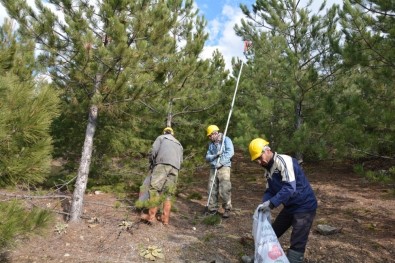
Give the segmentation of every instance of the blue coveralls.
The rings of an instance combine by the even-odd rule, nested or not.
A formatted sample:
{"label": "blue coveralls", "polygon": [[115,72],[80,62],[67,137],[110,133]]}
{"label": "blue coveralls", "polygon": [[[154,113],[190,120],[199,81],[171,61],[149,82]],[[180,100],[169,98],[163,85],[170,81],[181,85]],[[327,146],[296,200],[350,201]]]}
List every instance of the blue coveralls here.
{"label": "blue coveralls", "polygon": [[309,234],[316,213],[317,205],[317,201],[313,190],[296,159],[286,155],[274,153],[273,157],[265,168],[265,176],[267,180],[266,189],[263,198],[263,202],[270,200],[271,207],[277,207],[283,203],[284,207],[277,217],[272,226],[278,238],[286,232],[289,227],[293,227],[290,243],[290,249],[303,253],[304,254]]}

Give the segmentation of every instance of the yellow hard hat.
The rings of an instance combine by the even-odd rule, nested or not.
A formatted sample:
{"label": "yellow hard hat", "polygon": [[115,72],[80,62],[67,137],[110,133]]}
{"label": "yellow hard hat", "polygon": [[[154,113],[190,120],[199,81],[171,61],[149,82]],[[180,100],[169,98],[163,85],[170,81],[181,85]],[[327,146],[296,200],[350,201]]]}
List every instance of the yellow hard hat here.
{"label": "yellow hard hat", "polygon": [[171,134],[174,135],[174,132],[172,128],[170,127],[166,127],[165,129],[164,127],[163,133],[167,133],[166,132],[170,131]]}
{"label": "yellow hard hat", "polygon": [[207,136],[211,135],[214,131],[219,131],[219,128],[215,125],[210,125],[209,127],[208,125],[207,132]]}
{"label": "yellow hard hat", "polygon": [[269,142],[261,138],[256,138],[251,141],[249,145],[249,151],[251,158],[252,162],[253,161],[261,156],[264,146],[270,145],[269,144]]}

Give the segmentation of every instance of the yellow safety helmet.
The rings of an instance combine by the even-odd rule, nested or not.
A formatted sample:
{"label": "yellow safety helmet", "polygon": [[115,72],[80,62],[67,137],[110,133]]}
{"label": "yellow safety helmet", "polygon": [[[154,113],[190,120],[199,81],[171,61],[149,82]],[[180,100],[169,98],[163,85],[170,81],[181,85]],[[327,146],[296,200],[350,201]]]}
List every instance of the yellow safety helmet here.
{"label": "yellow safety helmet", "polygon": [[170,131],[171,134],[174,135],[174,132],[172,128],[171,127],[167,127],[165,128],[164,128],[163,132],[164,134],[169,131]]}
{"label": "yellow safety helmet", "polygon": [[269,142],[261,138],[256,138],[251,141],[249,145],[249,151],[251,158],[252,162],[253,161],[261,156],[264,147],[270,144],[269,143]]}
{"label": "yellow safety helmet", "polygon": [[215,125],[210,125],[209,127],[208,125],[207,132],[207,136],[211,135],[214,131],[219,131],[219,128]]}

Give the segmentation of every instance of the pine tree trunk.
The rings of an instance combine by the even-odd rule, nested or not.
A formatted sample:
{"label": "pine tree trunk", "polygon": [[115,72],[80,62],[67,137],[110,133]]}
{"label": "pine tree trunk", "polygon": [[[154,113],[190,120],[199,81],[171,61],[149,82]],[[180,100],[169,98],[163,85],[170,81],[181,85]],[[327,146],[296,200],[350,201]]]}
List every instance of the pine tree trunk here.
{"label": "pine tree trunk", "polygon": [[170,112],[167,117],[166,124],[167,127],[171,127],[172,125],[171,126],[172,122],[172,115]]}
{"label": "pine tree trunk", "polygon": [[77,222],[79,221],[83,211],[83,206],[84,194],[86,189],[90,167],[93,145],[93,140],[96,129],[98,113],[98,106],[94,105],[90,107],[88,124],[87,126],[80,164],[77,179],[75,185],[75,189],[73,193],[70,215],[70,222]]}
{"label": "pine tree trunk", "polygon": [[[302,109],[301,102],[300,102],[296,104],[295,112],[296,114],[295,129],[297,132],[300,128],[301,129],[303,123],[303,119],[301,115],[302,115]],[[297,150],[295,154],[295,158],[297,159],[299,164],[303,162],[303,155],[301,151],[299,150]]]}

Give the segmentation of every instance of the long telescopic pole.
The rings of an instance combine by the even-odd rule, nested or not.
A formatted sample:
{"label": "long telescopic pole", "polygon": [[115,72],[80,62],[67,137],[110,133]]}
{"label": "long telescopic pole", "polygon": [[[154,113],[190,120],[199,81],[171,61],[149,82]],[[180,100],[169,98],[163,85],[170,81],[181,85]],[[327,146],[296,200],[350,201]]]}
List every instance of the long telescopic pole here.
{"label": "long telescopic pole", "polygon": [[[228,127],[233,110],[235,100],[241,75],[244,62],[241,62],[241,65],[234,93],[232,101],[230,110],[229,112],[225,130],[223,135],[222,144],[221,142],[220,152],[222,152],[224,145],[225,138],[227,133]],[[220,156],[218,156],[216,164],[214,174],[212,181],[206,206],[206,210],[207,210],[210,200],[212,192],[218,169],[217,168],[218,163],[219,165],[220,160]]]}

